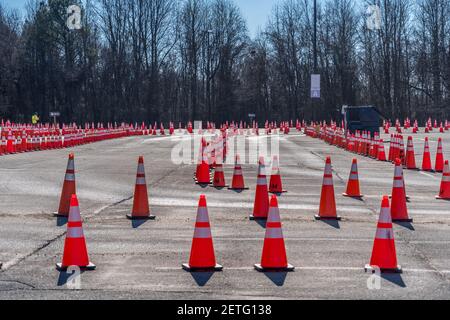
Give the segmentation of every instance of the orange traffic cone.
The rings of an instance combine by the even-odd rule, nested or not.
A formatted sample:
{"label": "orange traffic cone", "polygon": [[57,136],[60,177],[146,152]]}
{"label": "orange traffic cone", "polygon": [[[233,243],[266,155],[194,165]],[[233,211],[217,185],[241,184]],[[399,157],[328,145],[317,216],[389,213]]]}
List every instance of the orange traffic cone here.
{"label": "orange traffic cone", "polygon": [[413,142],[413,139],[410,135],[408,138],[407,148],[406,161],[406,168],[409,170],[417,170],[416,162],[415,158],[415,154]]}
{"label": "orange traffic cone", "polygon": [[269,199],[265,166],[264,159],[262,156],[259,161],[258,175],[257,180],[257,184],[255,196],[254,206],[253,213],[250,217],[250,220],[265,220],[268,218],[269,206]]}
{"label": "orange traffic cone", "polygon": [[379,161],[386,161],[386,155],[385,150],[384,143],[383,139],[380,139],[379,143],[377,159]]}
{"label": "orange traffic cone", "polygon": [[223,188],[227,187],[224,174],[222,161],[218,158],[217,162],[216,162],[214,178],[213,179],[213,186],[211,187],[218,188]]}
{"label": "orange traffic cone", "polygon": [[231,188],[228,189],[230,190],[234,190],[238,191],[247,190],[250,188],[245,187],[245,185],[242,168],[240,161],[240,156],[236,154],[235,161],[235,165],[234,172],[232,180],[232,184]]}
{"label": "orange traffic cone", "polygon": [[443,176],[439,195],[436,197],[437,199],[450,200],[450,171],[449,162],[447,159],[445,162]]}
{"label": "orange traffic cone", "polygon": [[262,256],[261,264],[255,264],[255,269],[262,272],[267,271],[292,271],[296,268],[288,263],[285,245],[282,231],[282,227],[277,197],[273,195],[270,202],[270,208],[266,227],[266,231]]}
{"label": "orange traffic cone", "polygon": [[64,271],[71,266],[76,266],[85,270],[93,270],[97,267],[89,261],[84,234],[83,232],[82,223],[78,201],[77,196],[73,194],[70,201],[70,210],[67,228],[67,232],[62,262],[55,265],[59,271]]}
{"label": "orange traffic cone", "polygon": [[272,172],[270,181],[269,186],[269,193],[279,194],[284,193],[288,192],[284,190],[283,191],[283,186],[280,172],[278,155],[277,157],[276,154],[273,158],[272,167]]}
{"label": "orange traffic cone", "polygon": [[347,186],[347,191],[342,195],[346,197],[358,198],[362,198],[363,196],[360,191],[360,187],[358,171],[357,159],[353,159],[352,167],[351,170],[350,175]]}
{"label": "orange traffic cone", "polygon": [[403,171],[401,160],[397,158],[395,162],[395,170],[393,186],[392,193],[392,202],[391,206],[392,220],[395,222],[413,222],[413,219],[409,219],[408,212],[406,202],[407,198],[405,190],[405,187]]}
{"label": "orange traffic cone", "polygon": [[438,141],[438,147],[436,156],[435,167],[435,172],[443,172],[444,166],[443,148],[442,145],[442,138],[439,138]]}
{"label": "orange traffic cone", "polygon": [[324,174],[322,190],[320,203],[319,214],[315,216],[315,220],[341,220],[341,217],[337,216],[335,197],[332,172],[331,157],[327,157],[325,169]]}
{"label": "orange traffic cone", "polygon": [[148,192],[147,188],[145,172],[144,163],[144,157],[140,156],[138,161],[138,165],[136,179],[134,196],[132,213],[127,215],[127,218],[133,220],[154,220],[156,216],[150,215],[150,211],[148,197]]}
{"label": "orange traffic cone", "polygon": [[365,267],[366,272],[369,271],[373,272],[378,268],[381,272],[390,273],[401,273],[402,271],[401,267],[397,263],[397,258],[394,235],[391,214],[389,206],[389,198],[385,195],[382,201],[381,210],[374,243],[373,251],[370,264]]}
{"label": "orange traffic cone", "polygon": [[430,152],[428,136],[425,139],[424,151],[422,165],[422,170],[430,172],[433,171],[431,161],[431,156]]}
{"label": "orange traffic cone", "polygon": [[207,206],[206,197],[201,194],[199,201],[197,216],[191,251],[190,259],[188,264],[183,264],[182,266],[185,271],[220,271],[224,268],[216,262],[210,223]]}
{"label": "orange traffic cone", "polygon": [[205,151],[206,147],[207,146],[202,146],[201,151],[202,153],[201,158],[202,156],[201,162],[198,167],[196,175],[196,184],[203,185],[209,185],[211,182],[210,169],[208,157]]}
{"label": "orange traffic cone", "polygon": [[74,155],[72,152],[69,156],[65,177],[61,194],[59,207],[58,212],[53,213],[57,217],[69,217],[70,204],[71,198],[73,194],[76,194],[75,168],[74,159]]}

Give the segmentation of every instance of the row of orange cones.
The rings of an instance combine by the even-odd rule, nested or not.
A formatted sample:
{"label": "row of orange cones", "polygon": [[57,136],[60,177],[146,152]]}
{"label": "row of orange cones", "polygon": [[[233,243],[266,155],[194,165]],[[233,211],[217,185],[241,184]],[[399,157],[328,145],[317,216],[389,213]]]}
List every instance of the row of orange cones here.
{"label": "row of orange cones", "polygon": [[[279,218],[278,201],[276,195],[269,201],[263,161],[260,160],[257,188],[253,215],[249,218],[267,220],[267,226],[262,262],[255,267],[259,270],[293,270],[292,266],[287,263],[286,253],[281,228],[281,222]],[[77,266],[87,269],[94,269],[95,265],[89,262],[76,193],[75,178],[74,155],[70,153],[59,209],[57,215],[68,217],[68,227],[62,263],[58,264],[58,269],[63,270],[70,266]],[[206,197],[201,195],[200,199],[196,225],[189,264],[182,265],[185,270],[210,269],[221,270],[221,265],[216,265],[208,213],[206,207]],[[383,199],[382,210],[371,266],[377,266],[383,270],[400,270],[392,264],[384,264],[383,261],[396,262],[395,251],[395,245],[393,241],[392,222],[385,222],[388,220],[386,211],[389,206],[389,200]],[[139,158],[132,214],[127,216],[132,219],[155,219],[150,213],[143,157]],[[392,211],[389,210],[389,219],[396,221],[413,221],[409,218],[406,206],[406,195],[401,162],[397,158],[392,195]],[[341,219],[337,216],[330,156],[326,161],[319,213],[315,219]],[[359,186],[357,163],[354,159],[345,196],[356,197],[362,197]],[[443,185],[444,195],[450,196],[450,172],[447,160],[444,174]],[[382,250],[377,248],[387,248],[390,250]]]}
{"label": "row of orange cones", "polygon": [[[59,209],[55,216],[68,218],[67,231],[65,242],[62,262],[57,264],[57,269],[62,271],[71,266],[77,266],[85,270],[93,270],[97,267],[90,262],[83,230],[78,200],[76,194],[74,155],[70,153],[61,197]],[[206,200],[206,196],[201,195],[199,202],[194,234],[189,263],[182,265],[183,269],[190,271],[205,270],[222,270],[222,266],[216,263]],[[267,269],[276,269],[280,266],[285,266],[280,269],[293,270],[292,266],[288,266],[282,233],[277,198],[273,196],[267,224],[267,231],[261,264],[255,265],[255,268],[261,271]],[[150,214],[147,186],[145,177],[144,158],[139,157],[132,213],[126,216],[131,219],[153,219],[156,217]]]}
{"label": "row of orange cones", "polygon": [[[202,194],[199,201],[196,221],[189,262],[182,265],[183,270],[196,272],[205,271],[220,271],[224,268],[217,263],[214,248],[210,222],[206,201],[206,197]],[[255,263],[255,269],[262,272],[287,271],[292,271],[296,268],[288,263],[277,197],[273,195],[270,202],[270,208],[266,226],[266,231],[260,265]],[[365,268],[367,272],[378,268],[383,272],[402,272],[401,268],[397,263],[397,259],[389,201],[389,197],[385,196],[382,201],[381,210],[370,263]],[[93,270],[97,267],[90,261],[84,236],[80,211],[77,197],[74,193],[71,198],[66,237],[62,262],[57,264],[57,268],[62,271],[71,266],[76,266],[84,270]]]}
{"label": "row of orange cones", "polygon": [[[242,167],[240,160],[240,156],[236,154],[235,161],[234,171],[232,179],[231,188],[227,185],[224,174],[223,165],[220,161],[214,164],[214,175],[211,183],[211,181],[209,161],[205,155],[197,167],[195,178],[196,183],[200,185],[207,185],[212,184],[213,187],[220,189],[229,187],[230,190],[235,190],[240,191],[249,189],[245,184]],[[272,163],[272,172],[269,183],[269,193],[277,194],[286,193],[287,191],[283,189],[278,156],[274,156]],[[260,172],[264,177],[257,177],[260,178],[265,178],[265,168],[264,160],[262,157],[259,161],[260,165]]]}

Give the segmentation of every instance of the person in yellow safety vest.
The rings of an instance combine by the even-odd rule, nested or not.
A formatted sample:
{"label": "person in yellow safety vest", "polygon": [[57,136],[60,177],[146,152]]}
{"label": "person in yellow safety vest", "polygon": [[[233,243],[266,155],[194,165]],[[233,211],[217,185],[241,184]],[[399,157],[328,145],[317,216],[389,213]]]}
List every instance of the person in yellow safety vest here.
{"label": "person in yellow safety vest", "polygon": [[35,125],[39,122],[40,118],[39,120],[39,117],[37,113],[34,113],[32,117],[32,124]]}

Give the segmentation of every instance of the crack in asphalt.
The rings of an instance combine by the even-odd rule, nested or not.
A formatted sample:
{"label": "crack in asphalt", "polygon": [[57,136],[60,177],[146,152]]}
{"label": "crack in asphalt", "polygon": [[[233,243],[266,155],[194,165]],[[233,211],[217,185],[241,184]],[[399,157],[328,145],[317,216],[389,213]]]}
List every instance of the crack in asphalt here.
{"label": "crack in asphalt", "polygon": [[[47,241],[42,245],[37,248],[31,252],[19,258],[8,266],[3,266],[0,270],[0,274],[5,272],[10,269],[11,269],[24,261],[30,257],[38,253],[56,241],[57,241],[67,234],[67,229],[65,231],[59,234],[54,238]],[[132,196],[125,198],[114,203],[90,215],[86,215],[84,218],[84,222],[99,215],[106,210],[110,209],[132,199],[134,196],[133,194]],[[180,165],[166,173],[159,179],[150,184],[149,183],[149,187],[154,187],[159,183],[179,170],[185,167],[185,165]],[[23,283],[31,288],[36,289],[34,286]],[[20,282],[15,280],[10,280],[13,281]],[[0,280],[1,282],[6,280]]]}
{"label": "crack in asphalt", "polygon": [[1,270],[0,269],[0,274],[16,266],[28,258],[32,256],[42,250],[46,248],[54,242],[58,240],[64,236],[67,232],[67,230],[65,230],[65,231],[59,234],[55,237],[49,240],[48,240],[42,245],[36,248],[36,249],[29,253],[20,257],[15,261],[7,266],[3,266]]}
{"label": "crack in asphalt", "polygon": [[[130,195],[132,196],[123,199],[103,208],[100,210],[94,213],[95,214],[88,215],[85,217],[85,221],[87,221],[91,218],[94,218],[102,213],[107,210],[115,207],[132,199],[133,199],[134,195]],[[156,180],[152,183],[147,186],[151,188],[155,186],[179,170],[187,166],[185,165],[180,165],[164,174],[163,174],[161,178]]]}
{"label": "crack in asphalt", "polygon": [[[15,283],[23,285],[28,287],[32,289],[36,289],[36,287],[30,284],[26,283],[22,281],[16,280],[0,280],[1,283]],[[17,290],[27,290],[25,289],[0,289],[0,292],[14,291]]]}

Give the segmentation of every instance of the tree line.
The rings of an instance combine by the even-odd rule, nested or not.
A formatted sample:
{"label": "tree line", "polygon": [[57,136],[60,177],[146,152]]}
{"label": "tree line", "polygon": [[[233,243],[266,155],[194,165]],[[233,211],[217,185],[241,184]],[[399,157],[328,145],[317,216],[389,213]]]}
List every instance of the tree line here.
{"label": "tree line", "polygon": [[[281,0],[273,9],[266,26],[254,37],[250,38],[245,19],[234,0],[53,0],[43,1],[29,0],[25,14],[0,6],[0,117],[27,122],[35,111],[45,120],[52,111],[61,111],[61,121],[164,121],[211,120],[217,122],[229,120],[246,120],[251,112],[260,120],[313,119],[338,119],[342,105],[375,105],[386,117],[403,119],[407,116],[423,120],[430,115],[445,117],[450,116],[450,2],[446,0],[317,0],[315,33],[313,0]],[[70,30],[67,26],[67,8],[76,3],[82,10],[81,30]],[[375,3],[381,10],[380,28],[368,28],[366,9]],[[311,99],[310,89],[312,73],[321,74],[321,99]]]}

